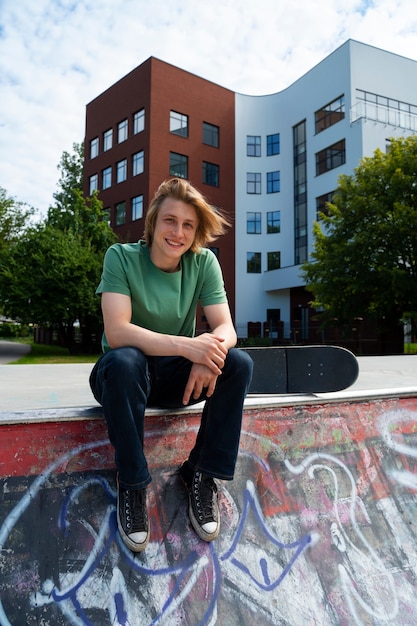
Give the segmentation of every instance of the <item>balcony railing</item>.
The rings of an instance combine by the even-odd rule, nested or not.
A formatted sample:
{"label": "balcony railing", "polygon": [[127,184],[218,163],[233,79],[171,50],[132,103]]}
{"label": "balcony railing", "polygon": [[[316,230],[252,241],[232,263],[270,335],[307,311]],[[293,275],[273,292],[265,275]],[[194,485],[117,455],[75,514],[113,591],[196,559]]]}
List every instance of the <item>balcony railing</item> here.
{"label": "balcony railing", "polygon": [[350,110],[350,122],[352,123],[362,119],[369,121],[377,122],[383,124],[406,130],[417,132],[417,116],[416,114],[398,109],[387,107],[375,103],[364,101],[358,101]]}

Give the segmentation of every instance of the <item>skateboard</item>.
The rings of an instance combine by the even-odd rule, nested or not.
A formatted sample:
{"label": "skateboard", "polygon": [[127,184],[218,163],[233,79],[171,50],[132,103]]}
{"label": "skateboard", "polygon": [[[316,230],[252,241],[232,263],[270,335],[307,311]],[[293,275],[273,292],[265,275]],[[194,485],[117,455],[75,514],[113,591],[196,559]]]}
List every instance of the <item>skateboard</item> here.
{"label": "skateboard", "polygon": [[254,362],[254,371],[249,393],[256,394],[322,393],[339,391],[352,385],[358,377],[359,369],[357,360],[353,353],[342,347],[317,345],[319,346],[304,346],[243,348],[252,358]]}

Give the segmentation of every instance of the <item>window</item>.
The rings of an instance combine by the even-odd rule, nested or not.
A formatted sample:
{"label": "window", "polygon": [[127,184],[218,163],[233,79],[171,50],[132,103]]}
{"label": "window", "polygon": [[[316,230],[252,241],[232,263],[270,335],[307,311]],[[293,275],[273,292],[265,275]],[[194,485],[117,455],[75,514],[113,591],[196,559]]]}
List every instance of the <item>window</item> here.
{"label": "window", "polygon": [[261,155],[261,138],[262,137],[258,136],[247,135],[247,156],[252,157],[260,157]]}
{"label": "window", "polygon": [[116,226],[119,226],[125,224],[126,220],[126,202],[124,201],[117,204],[116,203],[115,210],[115,222]]}
{"label": "window", "polygon": [[341,120],[345,118],[345,107],[344,96],[341,96],[334,100],[319,110],[315,112],[315,130],[316,134],[321,132]]}
{"label": "window", "polygon": [[219,147],[219,127],[208,123],[203,121],[203,143],[217,148]]}
{"label": "window", "polygon": [[203,162],[203,183],[207,184],[212,186],[219,187],[219,167],[218,165],[206,162]]}
{"label": "window", "polygon": [[169,172],[171,176],[175,176],[181,178],[188,178],[188,157],[184,155],[178,154],[170,151],[170,168]]}
{"label": "window", "polygon": [[122,143],[123,141],[127,140],[128,136],[128,121],[129,120],[125,119],[118,124],[118,143]]}
{"label": "window", "polygon": [[261,234],[261,212],[247,212],[247,234]]}
{"label": "window", "polygon": [[261,174],[259,173],[247,173],[247,193],[250,194],[260,194],[261,192]]}
{"label": "window", "polygon": [[142,109],[141,110],[135,113],[133,117],[133,134],[137,134],[143,131],[144,131],[145,123],[145,111],[146,110]]}
{"label": "window", "polygon": [[296,266],[307,260],[308,243],[307,216],[307,161],[306,156],[307,152],[306,131],[306,122],[305,120],[293,127],[293,165],[294,187],[294,259]]}
{"label": "window", "polygon": [[317,153],[316,154],[316,174],[317,176],[340,166],[346,162],[345,141],[344,139],[334,144]]}
{"label": "window", "polygon": [[98,156],[99,146],[99,138],[97,137],[90,141],[90,159],[92,159]]}
{"label": "window", "polygon": [[107,151],[111,149],[112,147],[113,136],[113,132],[112,129],[110,129],[103,133],[103,151]]}
{"label": "window", "polygon": [[132,221],[137,220],[143,217],[143,195],[138,195],[140,196],[133,197],[132,200]]}
{"label": "window", "polygon": [[267,233],[270,234],[275,233],[279,233],[280,231],[280,211],[273,211],[271,212],[267,212]]}
{"label": "window", "polygon": [[277,251],[273,252],[268,252],[267,255],[267,271],[271,271],[273,270],[280,269],[280,251]]}
{"label": "window", "polygon": [[128,160],[124,159],[123,160],[118,162],[116,167],[117,173],[116,177],[117,183],[120,183],[126,180],[127,176],[127,161]]}
{"label": "window", "polygon": [[132,162],[132,175],[135,176],[143,173],[144,171],[144,151],[140,151],[134,154],[133,153]]}
{"label": "window", "polygon": [[321,219],[320,213],[327,215],[328,213],[327,203],[329,203],[333,201],[334,191],[331,192],[317,197],[316,198],[316,219],[319,220]]}
{"label": "window", "polygon": [[280,133],[275,133],[277,134],[267,135],[267,156],[271,156],[275,155],[280,154]]}
{"label": "window", "polygon": [[266,312],[266,319],[269,325],[269,338],[278,338],[279,334],[280,327],[281,311],[280,309],[272,308],[268,308]]}
{"label": "window", "polygon": [[110,187],[111,187],[112,167],[107,167],[109,168],[104,169],[102,173],[102,189],[104,190]]}
{"label": "window", "polygon": [[89,193],[90,197],[92,195],[94,191],[98,190],[98,174],[93,174],[89,179]]}
{"label": "window", "polygon": [[184,114],[173,111],[170,111],[170,132],[183,137],[188,137],[188,116]]}
{"label": "window", "polygon": [[261,273],[261,253],[259,252],[247,252],[247,273]]}
{"label": "window", "polygon": [[267,194],[280,192],[280,172],[278,171],[274,171],[276,172],[271,172],[267,173]]}
{"label": "window", "polygon": [[106,223],[109,227],[111,224],[111,211],[109,207],[105,208],[103,208],[102,213],[102,221]]}

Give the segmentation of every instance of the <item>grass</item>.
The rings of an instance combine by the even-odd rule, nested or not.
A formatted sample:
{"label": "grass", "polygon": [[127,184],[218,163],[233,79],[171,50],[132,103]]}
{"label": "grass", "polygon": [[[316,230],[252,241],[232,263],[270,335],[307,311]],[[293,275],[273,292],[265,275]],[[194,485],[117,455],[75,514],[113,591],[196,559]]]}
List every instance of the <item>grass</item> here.
{"label": "grass", "polygon": [[[11,340],[20,343],[30,344],[31,348],[30,352],[11,364],[13,365],[28,364],[54,364],[77,363],[94,363],[99,357],[99,355],[71,355],[67,349],[59,346],[38,344],[33,342],[31,338],[19,338]],[[11,341],[8,337],[7,341]]]}

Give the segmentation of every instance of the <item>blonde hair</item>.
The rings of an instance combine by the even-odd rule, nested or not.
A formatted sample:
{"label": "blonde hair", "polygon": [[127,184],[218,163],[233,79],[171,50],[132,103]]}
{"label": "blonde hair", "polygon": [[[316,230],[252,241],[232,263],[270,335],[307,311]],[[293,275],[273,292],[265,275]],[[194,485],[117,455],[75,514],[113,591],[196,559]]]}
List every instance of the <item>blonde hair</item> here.
{"label": "blonde hair", "polygon": [[193,252],[197,252],[219,236],[225,233],[226,227],[231,225],[224,216],[220,213],[218,209],[208,203],[201,193],[186,180],[178,178],[168,179],[161,183],[149,205],[145,220],[144,238],[149,248],[152,243],[159,210],[163,201],[167,198],[172,198],[183,202],[194,207],[198,218],[198,224],[194,241],[190,249]]}

